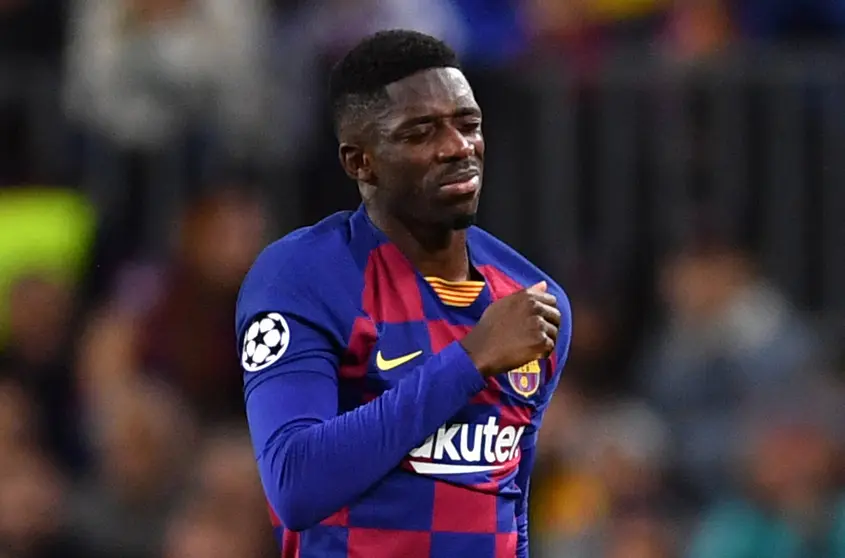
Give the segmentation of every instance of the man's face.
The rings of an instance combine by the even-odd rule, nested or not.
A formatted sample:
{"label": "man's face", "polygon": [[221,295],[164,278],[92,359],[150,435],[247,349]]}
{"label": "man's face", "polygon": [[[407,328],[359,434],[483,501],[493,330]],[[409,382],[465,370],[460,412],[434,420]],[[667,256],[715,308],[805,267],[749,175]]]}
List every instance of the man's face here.
{"label": "man's face", "polygon": [[465,228],[473,223],[478,206],[482,180],[484,143],[481,127],[481,112],[468,82],[460,70],[450,68],[426,70],[387,86],[389,103],[378,115],[371,135],[373,139],[364,151],[369,157],[375,194],[383,206],[399,218],[418,224],[442,226],[453,229]]}

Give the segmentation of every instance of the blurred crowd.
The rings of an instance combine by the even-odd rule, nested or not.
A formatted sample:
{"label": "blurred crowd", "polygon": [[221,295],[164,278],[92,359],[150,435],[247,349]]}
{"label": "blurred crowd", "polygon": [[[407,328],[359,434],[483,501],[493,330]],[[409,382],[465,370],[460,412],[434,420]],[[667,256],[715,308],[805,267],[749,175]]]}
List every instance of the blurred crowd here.
{"label": "blurred crowd", "polygon": [[[509,68],[552,57],[586,80],[598,59],[622,48],[646,47],[671,63],[692,63],[741,43],[835,41],[845,30],[844,0],[0,0],[0,558],[254,558],[277,555],[245,423],[232,315],[240,281],[257,252],[277,235],[356,203],[356,193],[332,167],[334,151],[322,96],[327,67],[359,37],[381,28],[404,27],[429,32],[453,43],[470,68]],[[648,316],[631,317],[623,276],[600,282],[586,270],[559,278],[571,295],[576,327],[566,376],[545,421],[532,494],[532,546],[540,558],[845,558],[845,500],[843,494],[845,406],[836,361],[812,317],[800,311],[758,268],[753,251],[703,227],[658,260],[641,293]]]}

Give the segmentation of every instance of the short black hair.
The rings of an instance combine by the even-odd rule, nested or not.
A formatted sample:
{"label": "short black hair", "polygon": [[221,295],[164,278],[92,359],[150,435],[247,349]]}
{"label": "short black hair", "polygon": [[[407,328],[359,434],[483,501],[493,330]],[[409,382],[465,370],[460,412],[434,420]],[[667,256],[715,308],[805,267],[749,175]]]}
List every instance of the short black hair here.
{"label": "short black hair", "polygon": [[457,54],[444,42],[432,36],[409,30],[389,30],[378,32],[365,38],[347,53],[333,68],[330,79],[329,93],[335,129],[338,133],[345,122],[356,116],[360,116],[367,109],[383,101],[385,88],[390,84],[422,71],[435,68],[460,68]]}

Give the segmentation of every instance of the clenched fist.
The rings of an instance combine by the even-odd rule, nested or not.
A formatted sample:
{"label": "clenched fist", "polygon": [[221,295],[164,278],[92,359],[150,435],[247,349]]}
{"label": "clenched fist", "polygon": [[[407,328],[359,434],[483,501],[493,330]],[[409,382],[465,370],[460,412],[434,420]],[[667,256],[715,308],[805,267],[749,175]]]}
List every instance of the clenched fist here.
{"label": "clenched fist", "polygon": [[495,302],[488,307],[474,329],[460,342],[480,372],[487,378],[519,367],[534,360],[545,357],[554,349],[561,321],[561,315],[556,305],[556,297],[546,292],[547,286],[544,281],[529,288],[510,295]]}

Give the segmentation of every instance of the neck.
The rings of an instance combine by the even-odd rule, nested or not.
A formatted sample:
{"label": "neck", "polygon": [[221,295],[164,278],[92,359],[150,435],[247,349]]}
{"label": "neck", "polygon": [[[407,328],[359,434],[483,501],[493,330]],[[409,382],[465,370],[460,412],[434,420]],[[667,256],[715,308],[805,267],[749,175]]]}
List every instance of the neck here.
{"label": "neck", "polygon": [[467,231],[407,222],[387,213],[372,207],[366,207],[371,220],[402,252],[423,276],[433,276],[452,281],[462,281],[470,278],[470,267],[467,249]]}

